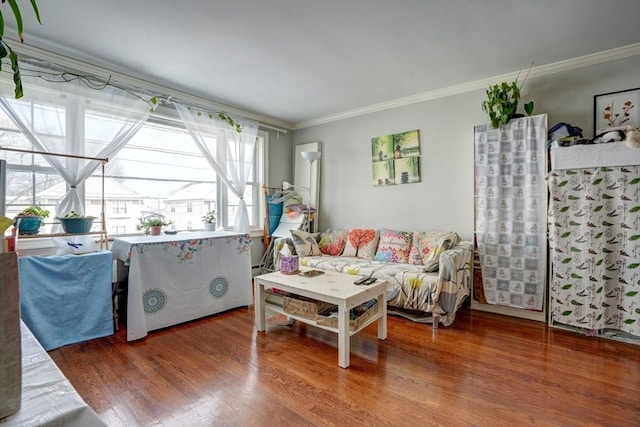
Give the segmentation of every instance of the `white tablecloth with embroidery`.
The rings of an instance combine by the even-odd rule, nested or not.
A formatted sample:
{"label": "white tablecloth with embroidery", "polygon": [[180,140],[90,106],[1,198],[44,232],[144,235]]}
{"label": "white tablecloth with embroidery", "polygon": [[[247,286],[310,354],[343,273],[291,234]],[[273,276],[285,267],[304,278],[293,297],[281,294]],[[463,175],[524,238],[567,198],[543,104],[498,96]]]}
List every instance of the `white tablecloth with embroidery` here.
{"label": "white tablecloth with embroidery", "polygon": [[113,239],[112,251],[116,258],[122,260],[129,268],[127,314],[127,337],[129,341],[145,337],[147,332],[199,318],[252,303],[250,249],[251,235],[228,232],[193,232],[174,235],[152,236],[138,236]]}

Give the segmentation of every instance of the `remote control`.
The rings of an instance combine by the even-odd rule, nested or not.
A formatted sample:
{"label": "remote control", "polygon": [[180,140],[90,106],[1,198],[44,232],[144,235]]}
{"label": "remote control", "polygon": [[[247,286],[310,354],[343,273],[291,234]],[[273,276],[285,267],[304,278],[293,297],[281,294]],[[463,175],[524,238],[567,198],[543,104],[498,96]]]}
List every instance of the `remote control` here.
{"label": "remote control", "polygon": [[375,283],[377,279],[373,277],[371,277],[362,283],[362,285],[369,285]]}
{"label": "remote control", "polygon": [[364,277],[362,278],[361,278],[355,281],[354,282],[355,285],[360,285],[362,284],[370,278]]}

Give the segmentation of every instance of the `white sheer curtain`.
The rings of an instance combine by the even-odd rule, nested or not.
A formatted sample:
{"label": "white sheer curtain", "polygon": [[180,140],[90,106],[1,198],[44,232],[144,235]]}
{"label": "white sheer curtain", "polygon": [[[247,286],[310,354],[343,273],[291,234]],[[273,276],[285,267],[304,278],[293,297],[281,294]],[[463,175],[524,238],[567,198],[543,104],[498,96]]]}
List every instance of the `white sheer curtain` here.
{"label": "white sheer curtain", "polygon": [[216,114],[210,114],[175,103],[176,109],[182,118],[194,141],[217,175],[217,179],[223,182],[239,199],[239,204],[234,223],[234,231],[248,233],[250,229],[250,223],[246,204],[243,197],[252,169],[258,126],[257,122],[233,117],[234,121],[242,125],[242,132],[238,132],[224,120],[218,118]]}
{"label": "white sheer curtain", "polygon": [[[108,85],[89,87],[88,80],[67,75],[68,81],[62,81],[61,75],[55,76],[45,70],[41,70],[48,80],[23,73],[24,98],[17,100],[12,98],[13,84],[4,76],[0,81],[0,106],[29,140],[37,151],[103,158],[111,158],[133,137],[150,116],[152,104],[139,95]],[[72,210],[84,214],[84,204],[81,189],[84,182],[100,165],[100,161],[49,156],[43,158],[63,177],[69,188],[56,207],[57,215],[64,215]],[[53,231],[60,231],[59,224]]]}

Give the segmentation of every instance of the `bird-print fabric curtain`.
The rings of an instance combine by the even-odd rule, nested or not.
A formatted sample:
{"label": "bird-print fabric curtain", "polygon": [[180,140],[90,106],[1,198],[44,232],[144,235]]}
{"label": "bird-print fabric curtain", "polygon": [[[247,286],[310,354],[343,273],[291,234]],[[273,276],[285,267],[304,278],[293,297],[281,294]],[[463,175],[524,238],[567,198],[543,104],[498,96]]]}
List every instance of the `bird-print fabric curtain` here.
{"label": "bird-print fabric curtain", "polygon": [[549,238],[553,268],[550,289],[551,302],[550,307],[552,322],[577,327],[604,334],[610,331],[619,330],[640,338],[640,166],[617,166],[553,171],[549,177],[549,187],[551,199],[549,210]]}
{"label": "bird-print fabric curtain", "polygon": [[546,210],[547,192],[545,180],[546,166],[547,116],[543,114],[514,120],[495,129],[488,125],[475,126],[475,194],[476,236],[484,293],[487,303],[540,311],[543,309],[546,280],[547,245],[546,240]]}

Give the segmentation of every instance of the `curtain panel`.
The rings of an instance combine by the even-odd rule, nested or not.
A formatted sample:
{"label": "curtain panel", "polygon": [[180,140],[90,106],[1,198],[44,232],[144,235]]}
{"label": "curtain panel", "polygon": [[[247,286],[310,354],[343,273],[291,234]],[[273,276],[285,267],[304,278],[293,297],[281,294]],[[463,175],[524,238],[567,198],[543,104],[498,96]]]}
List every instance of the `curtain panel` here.
{"label": "curtain panel", "polygon": [[476,238],[486,303],[540,311],[543,309],[546,281],[546,206],[547,192],[545,180],[546,166],[547,115],[543,114],[513,120],[495,130],[489,125],[475,126],[475,200]]}
{"label": "curtain panel", "polygon": [[588,330],[595,334],[619,329],[640,339],[640,165],[556,170],[550,174],[548,183],[551,199],[548,216],[549,226],[549,238],[553,268],[550,289],[550,305],[551,321]]}
{"label": "curtain panel", "polygon": [[[104,158],[112,158],[134,136],[151,115],[153,106],[148,97],[108,85],[96,85],[95,81],[70,75],[64,76],[60,72],[37,68],[29,64],[30,72],[23,75],[24,97],[18,100],[12,98],[13,84],[5,77],[0,80],[0,106],[33,145],[33,149],[45,153],[55,153]],[[80,189],[84,182],[100,165],[100,161],[74,158],[66,158],[44,155],[44,159],[64,178],[68,186],[67,192],[56,206],[56,212],[61,215],[72,210],[84,214],[84,203]],[[55,225],[53,232],[61,232],[61,225]]]}
{"label": "curtain panel", "polygon": [[196,145],[212,168],[215,175],[216,181],[221,181],[239,200],[238,212],[235,216],[234,231],[248,234],[250,230],[250,223],[246,204],[243,197],[247,184],[252,172],[258,127],[258,123],[243,118],[233,117],[234,121],[242,126],[242,132],[238,132],[224,120],[220,119],[215,113],[208,113],[177,103],[173,104],[183,120]]}

